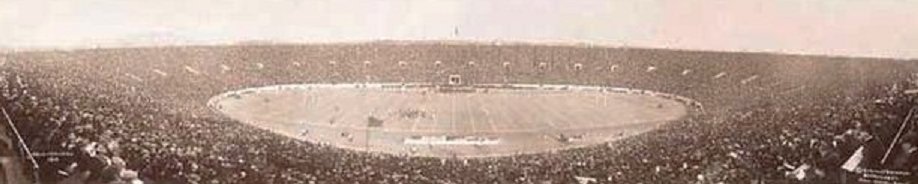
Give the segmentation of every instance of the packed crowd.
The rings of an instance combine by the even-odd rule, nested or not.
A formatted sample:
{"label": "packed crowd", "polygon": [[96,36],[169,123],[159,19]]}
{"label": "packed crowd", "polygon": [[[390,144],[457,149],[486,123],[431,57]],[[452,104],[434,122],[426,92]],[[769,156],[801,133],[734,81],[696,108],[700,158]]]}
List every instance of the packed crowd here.
{"label": "packed crowd", "polygon": [[[754,181],[837,181],[843,172],[839,167],[859,146],[890,142],[916,101],[902,92],[904,88],[917,87],[906,82],[918,66],[906,61],[654,50],[513,45],[509,46],[459,45],[367,45],[309,45],[143,48],[5,54],[0,85],[3,105],[11,114],[31,149],[38,153],[63,153],[39,157],[43,179],[53,183],[77,174],[73,163],[86,164],[85,148],[101,144],[107,157],[123,161],[123,168],[137,172],[137,178],[150,183],[572,183],[579,177],[594,178],[603,183],[734,183]],[[358,152],[294,140],[232,121],[206,108],[208,98],[228,90],[275,84],[299,83],[378,82],[444,82],[449,74],[459,74],[472,83],[531,83],[605,85],[653,90],[689,97],[704,103],[706,111],[648,133],[602,145],[558,152],[465,160],[409,157]],[[908,126],[890,161],[881,166],[917,172],[915,147],[918,143],[918,129]],[[791,173],[802,170],[812,173],[803,178]]]}

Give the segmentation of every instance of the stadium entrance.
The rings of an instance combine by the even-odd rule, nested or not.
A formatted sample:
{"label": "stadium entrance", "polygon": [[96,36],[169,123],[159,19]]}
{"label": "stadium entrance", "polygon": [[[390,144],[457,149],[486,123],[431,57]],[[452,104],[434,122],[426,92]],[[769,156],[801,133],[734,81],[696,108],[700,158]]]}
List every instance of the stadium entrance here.
{"label": "stadium entrance", "polygon": [[457,86],[462,85],[461,75],[449,75],[448,82],[449,85],[452,86]]}

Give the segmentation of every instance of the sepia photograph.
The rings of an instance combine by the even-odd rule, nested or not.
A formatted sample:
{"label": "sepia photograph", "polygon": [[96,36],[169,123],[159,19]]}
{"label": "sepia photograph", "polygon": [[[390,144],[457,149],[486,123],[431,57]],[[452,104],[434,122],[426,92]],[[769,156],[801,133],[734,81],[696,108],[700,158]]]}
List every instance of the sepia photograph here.
{"label": "sepia photograph", "polygon": [[918,1],[898,0],[732,0],[517,0],[495,1],[453,0],[162,0],[158,1],[88,0],[0,0],[0,184],[541,184],[918,184]]}

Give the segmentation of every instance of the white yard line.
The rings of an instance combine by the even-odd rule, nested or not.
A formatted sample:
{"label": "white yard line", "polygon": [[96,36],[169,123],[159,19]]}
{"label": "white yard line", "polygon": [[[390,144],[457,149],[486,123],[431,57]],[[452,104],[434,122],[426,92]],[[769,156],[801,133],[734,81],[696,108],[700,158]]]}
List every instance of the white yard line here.
{"label": "white yard line", "polygon": [[184,68],[187,71],[195,75],[199,75],[202,73],[196,69],[193,68],[189,66],[185,65]]}
{"label": "white yard line", "polygon": [[[317,115],[317,120],[322,121],[318,124],[325,124],[333,118],[335,119],[335,123],[329,127],[337,127],[341,123],[340,116],[337,112],[334,111],[335,106],[337,106],[336,101],[337,102],[341,94],[339,93],[331,93],[331,95],[325,96],[321,95],[321,93],[317,93],[315,98],[316,100],[317,106],[322,108],[316,108],[316,112],[320,114],[325,114],[320,119]],[[321,97],[326,97],[324,99]]]}
{"label": "white yard line", "polygon": [[416,131],[417,129],[417,125],[419,121],[420,120],[413,120],[410,128],[411,131]]}
{"label": "white yard line", "polygon": [[[380,116],[386,112],[373,112],[378,109],[374,106],[369,106],[369,104],[379,104],[380,98],[376,98],[374,102],[370,103],[365,101],[363,102],[349,101],[346,103],[362,103],[364,104],[356,107],[363,107],[361,108],[354,108],[340,109],[340,120],[342,120],[342,123],[347,123],[348,126],[367,127],[367,118],[372,115],[378,118],[385,118]],[[346,99],[357,99],[352,96],[357,95],[362,95],[360,94],[349,94]],[[384,122],[382,126],[385,127],[387,123],[392,123],[390,122]],[[357,114],[361,112],[366,112],[370,114]],[[343,122],[346,120],[353,120],[353,122]],[[387,101],[387,104],[391,104],[391,101]],[[368,107],[369,111],[363,110],[361,109],[367,109]],[[355,119],[345,119],[347,118],[357,118]],[[386,99],[391,100],[391,97]]]}
{"label": "white yard line", "polygon": [[229,66],[222,64],[220,66],[222,70],[220,71],[230,71],[231,69]]}
{"label": "white yard line", "polygon": [[[475,133],[477,131],[476,129],[476,125],[479,120],[481,117],[476,116],[473,118],[469,118],[472,120],[468,122],[471,126],[471,133]],[[469,107],[468,103],[467,102],[463,109],[468,110],[469,114],[470,115],[474,116],[475,115],[471,113],[475,111],[472,111],[477,107]],[[475,102],[470,104],[480,104],[475,97],[475,95],[471,94],[470,94],[468,99],[466,100],[471,101]],[[484,105],[482,105],[477,108],[479,108]]]}
{"label": "white yard line", "polygon": [[496,132],[497,130],[496,126],[492,117],[491,118],[491,113],[487,108],[483,108],[481,109],[484,113],[484,117],[485,117],[490,128],[490,132]]}
{"label": "white yard line", "polygon": [[[418,110],[418,105],[416,105],[417,99],[415,98],[400,98],[399,102],[397,106],[393,106],[396,108],[385,109],[383,113],[388,113],[388,111],[393,110],[406,110],[410,109],[414,110]],[[398,121],[400,122],[394,122],[392,123],[397,123],[401,129],[404,129],[404,124],[409,122]],[[413,125],[416,121],[417,122],[419,118],[414,118],[409,120],[412,124]],[[397,113],[398,118],[388,118],[391,119],[398,119],[403,120],[404,118],[399,117],[402,115],[398,114]],[[384,126],[384,128],[388,128],[393,126]],[[400,96],[402,94],[396,94],[396,96]],[[390,97],[390,99],[395,99],[395,97]],[[405,93],[411,93],[413,92],[409,91]]]}
{"label": "white yard line", "polygon": [[531,103],[535,97],[531,94],[525,93],[521,95],[525,101],[526,105],[514,107],[510,107],[508,103],[501,103],[501,109],[505,109],[509,116],[505,116],[514,118],[509,120],[511,122],[497,122],[500,123],[509,124],[513,124],[514,127],[504,127],[502,128],[516,129],[520,129],[533,126],[537,124],[536,120],[528,118],[533,116],[524,113],[530,113],[525,109],[521,107],[531,108],[537,104]]}
{"label": "white yard line", "polygon": [[556,127],[554,123],[550,118],[542,119],[532,119],[529,114],[535,112],[545,112],[544,103],[539,99],[542,94],[535,95],[527,94],[528,96],[526,100],[531,105],[521,106],[524,108],[516,108],[516,111],[514,113],[514,117],[521,117],[519,122],[513,124],[517,127],[510,127],[513,128],[526,128],[527,126],[531,126],[540,124],[542,125],[546,125],[547,127],[536,128],[536,130],[541,129],[555,129]]}
{"label": "white yard line", "polygon": [[[411,131],[415,131],[417,128],[417,124],[422,120],[418,119],[413,119],[411,124],[410,129]],[[426,112],[429,112],[429,110],[423,102],[418,102],[417,105],[416,105],[419,110],[422,110]],[[434,120],[436,120],[436,116],[434,116]],[[426,97],[422,97],[420,98],[424,98]],[[420,108],[423,107],[425,108]]]}
{"label": "white yard line", "polygon": [[[557,112],[562,115],[563,119],[570,120],[572,121],[562,122],[567,127],[574,127],[578,124],[574,124],[570,122],[579,122],[584,120],[586,113],[595,108],[585,105],[584,100],[590,100],[586,97],[583,97],[583,94],[579,92],[574,92],[570,98],[565,100],[555,101],[559,103],[558,106],[562,106],[561,110]],[[592,121],[587,123],[593,123]]]}
{"label": "white yard line", "polygon": [[[578,103],[574,103],[575,107],[577,107],[583,117],[578,117],[579,120],[587,122],[590,125],[594,125],[601,124],[601,121],[597,121],[596,117],[602,117],[597,113],[600,113],[600,108],[594,104],[592,105],[582,105],[585,104],[591,104],[597,96],[589,97],[579,98]],[[572,125],[568,127],[576,127]]]}
{"label": "white yard line", "polygon": [[558,129],[557,125],[552,118],[558,117],[561,114],[556,111],[550,110],[546,108],[546,105],[543,100],[540,100],[536,101],[538,109],[539,111],[536,112],[547,112],[555,115],[550,118],[546,118],[546,120],[538,120],[536,121],[542,122],[547,125],[552,129]]}
{"label": "white yard line", "polygon": [[126,73],[124,74],[131,78],[139,82],[144,82],[142,81],[144,80],[139,77],[130,73]]}
{"label": "white yard line", "polygon": [[154,69],[152,70],[155,74],[156,73],[164,77],[168,76],[168,74],[158,69]]}
{"label": "white yard line", "polygon": [[754,81],[760,77],[758,75],[754,75],[752,76],[742,80],[741,83],[742,84],[744,85],[750,82]]}
{"label": "white yard line", "polygon": [[452,113],[451,114],[450,112],[451,116],[449,123],[449,132],[458,132],[455,127],[456,115],[458,111],[457,112],[456,105],[456,95],[451,95],[450,98],[450,105]]}

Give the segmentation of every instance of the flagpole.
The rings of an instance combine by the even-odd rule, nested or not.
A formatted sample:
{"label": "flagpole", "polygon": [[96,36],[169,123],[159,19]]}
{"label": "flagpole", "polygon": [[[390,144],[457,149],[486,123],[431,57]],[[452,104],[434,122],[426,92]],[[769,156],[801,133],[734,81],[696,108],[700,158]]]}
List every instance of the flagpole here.
{"label": "flagpole", "polygon": [[368,153],[370,151],[369,148],[370,133],[370,129],[369,122],[366,127],[365,140],[365,149]]}
{"label": "flagpole", "polygon": [[17,150],[20,154],[28,159],[32,168],[31,169],[32,179],[37,182],[40,178],[40,174],[39,173],[40,167],[39,165],[27,144],[24,141],[22,137],[5,108],[0,107],[0,111],[1,111],[11,132],[15,135],[18,142],[19,149]]}
{"label": "flagpole", "polygon": [[906,126],[911,118],[913,114],[915,109],[913,107],[909,112],[905,119],[900,126],[898,132],[895,137],[890,144],[882,159],[880,164],[884,164],[895,145],[898,141]]}
{"label": "flagpole", "polygon": [[368,152],[369,152],[369,138],[370,130],[369,130],[371,127],[370,122],[371,124],[370,117],[373,117],[372,116],[372,111],[371,114],[368,118],[366,123],[365,124],[365,139],[364,150]]}

